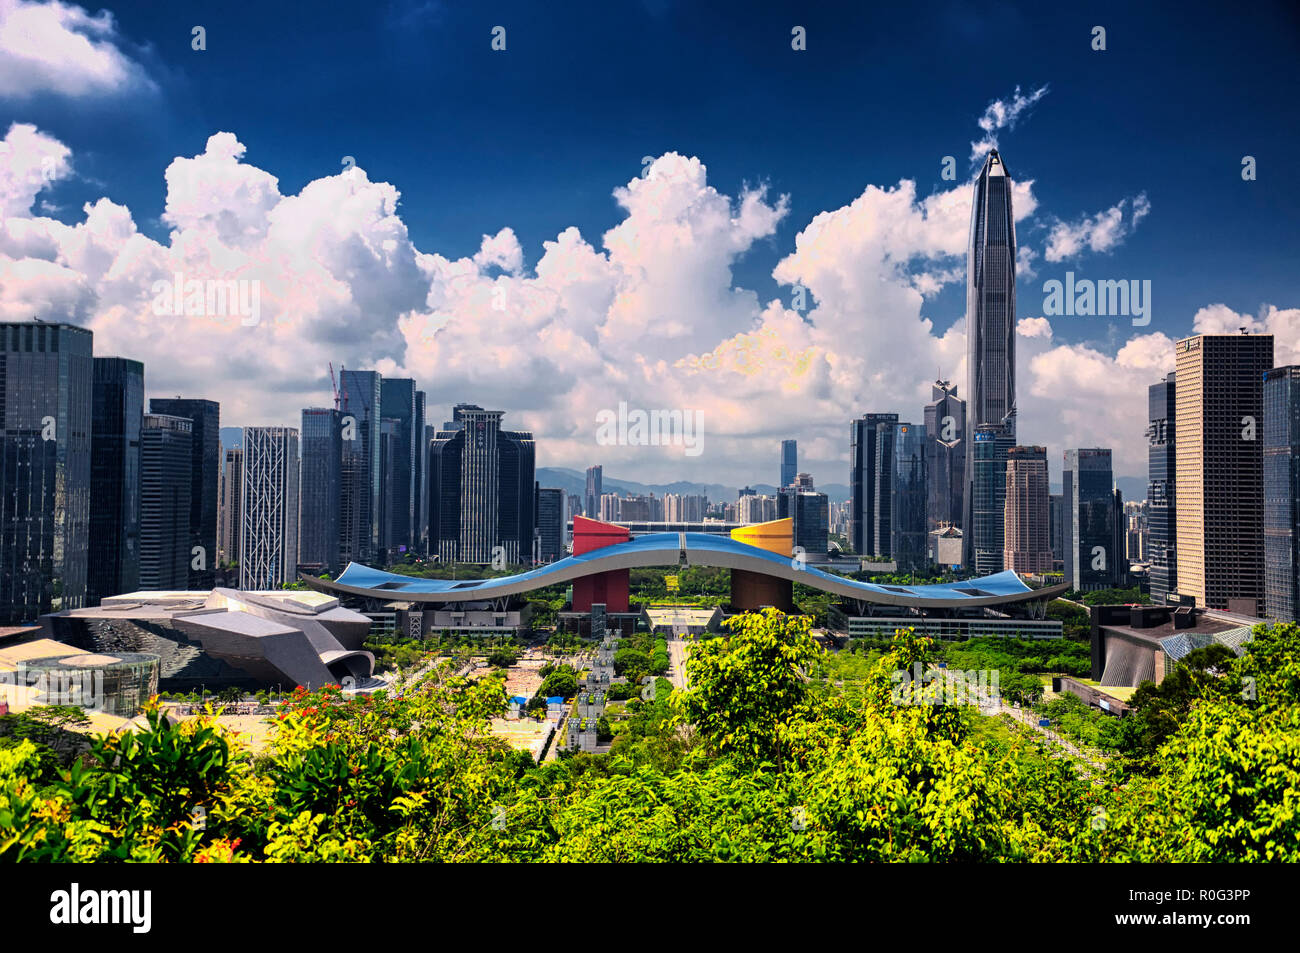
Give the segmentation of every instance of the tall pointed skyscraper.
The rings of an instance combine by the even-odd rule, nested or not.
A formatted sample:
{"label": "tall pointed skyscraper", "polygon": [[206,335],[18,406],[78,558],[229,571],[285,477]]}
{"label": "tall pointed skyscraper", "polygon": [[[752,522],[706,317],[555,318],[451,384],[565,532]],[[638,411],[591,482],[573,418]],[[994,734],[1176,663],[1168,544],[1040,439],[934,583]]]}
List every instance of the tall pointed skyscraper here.
{"label": "tall pointed skyscraper", "polygon": [[[1016,245],[1012,199],[1012,181],[997,150],[989,152],[974,189],[968,256],[967,331],[968,340],[967,447],[973,447],[976,428],[1000,428],[1005,439],[996,442],[1010,447],[1016,443],[1015,413]],[[1002,518],[975,521],[971,509],[974,502],[975,454],[968,450],[965,463],[966,517],[963,528],[968,567],[977,548],[999,553],[1003,550],[1001,539],[979,539],[981,525],[1001,536]]]}

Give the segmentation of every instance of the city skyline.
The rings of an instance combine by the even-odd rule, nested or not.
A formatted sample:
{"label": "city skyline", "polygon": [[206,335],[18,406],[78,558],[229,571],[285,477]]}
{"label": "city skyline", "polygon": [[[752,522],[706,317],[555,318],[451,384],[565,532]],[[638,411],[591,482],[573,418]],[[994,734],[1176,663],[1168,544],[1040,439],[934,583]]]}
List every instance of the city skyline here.
{"label": "city skyline", "polygon": [[[294,426],[302,407],[328,405],[330,363],[423,382],[431,407],[470,401],[507,410],[543,444],[538,466],[638,468],[641,478],[748,483],[752,441],[798,439],[802,468],[828,483],[848,478],[841,422],[880,406],[918,420],[934,376],[966,382],[963,271],[972,175],[995,144],[1017,174],[1018,324],[1022,443],[1114,447],[1117,476],[1142,477],[1147,453],[1141,429],[1127,426],[1127,405],[1143,403],[1150,380],[1172,369],[1168,345],[1187,334],[1266,328],[1278,337],[1278,362],[1297,359],[1294,231],[1284,228],[1298,204],[1281,171],[1296,142],[1295,102],[1241,77],[1186,77],[1150,88],[1151,58],[1186,60],[1251,35],[1260,69],[1288,60],[1283,31],[1160,34],[1142,12],[1116,14],[1106,51],[1092,51],[1087,33],[1053,15],[1050,50],[1021,18],[1001,25],[1001,40],[1033,52],[987,68],[976,83],[924,82],[847,135],[841,120],[896,65],[894,52],[814,89],[794,58],[853,54],[868,24],[846,9],[844,23],[810,14],[808,49],[791,50],[785,15],[762,7],[720,53],[743,61],[729,90],[757,108],[764,97],[816,122],[772,122],[761,155],[728,124],[712,133],[712,109],[637,97],[628,107],[636,135],[580,136],[562,162],[531,150],[539,121],[500,96],[573,21],[522,19],[499,55],[462,12],[415,12],[401,31],[383,16],[346,38],[364,48],[408,31],[446,53],[436,78],[480,87],[503,113],[494,133],[525,162],[484,161],[467,130],[480,121],[444,104],[437,119],[450,133],[429,163],[427,134],[407,117],[378,139],[353,125],[286,123],[276,94],[180,116],[160,74],[213,81],[228,48],[192,49],[170,14],[115,4],[94,47],[117,69],[99,77],[70,61],[0,85],[4,213],[29,239],[0,244],[1,308],[9,319],[71,320],[96,330],[102,353],[148,364],[147,397],[196,392],[221,401],[231,422]],[[596,414],[617,405],[702,412],[707,434],[703,453],[596,444]],[[1045,283],[1150,281],[1154,300],[1149,327],[1124,316],[1047,315]],[[701,26],[672,9],[594,14],[604,26],[651,30],[682,51],[699,52]],[[960,62],[982,51],[989,35],[953,14],[911,26]],[[227,300],[258,313],[173,315],[186,282],[244,281]],[[1115,162],[1119,139],[1078,134],[1078,128],[1161,133]],[[1170,115],[1195,100],[1203,128],[1174,136]],[[1196,238],[1224,225],[1251,239],[1212,250]],[[129,134],[70,121],[92,104]],[[82,34],[46,7],[52,44]],[[689,56],[674,83],[689,90],[701,67]],[[1120,95],[1140,73],[1148,96]],[[616,67],[607,82],[623,89],[633,77]],[[599,44],[571,52],[605,63]],[[1257,178],[1243,179],[1243,156],[1257,162]],[[279,55],[266,63],[273,76],[289,66]],[[150,121],[148,105],[162,106],[167,122]],[[641,361],[655,373],[627,375]]]}

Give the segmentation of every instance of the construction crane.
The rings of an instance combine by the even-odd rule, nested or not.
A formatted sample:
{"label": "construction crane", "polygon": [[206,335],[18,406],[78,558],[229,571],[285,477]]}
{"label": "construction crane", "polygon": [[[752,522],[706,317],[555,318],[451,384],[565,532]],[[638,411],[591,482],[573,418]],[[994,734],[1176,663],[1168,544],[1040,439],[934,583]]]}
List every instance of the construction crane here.
{"label": "construction crane", "polygon": [[334,408],[336,411],[340,409],[340,394],[333,369],[332,362],[328,362],[333,394]]}

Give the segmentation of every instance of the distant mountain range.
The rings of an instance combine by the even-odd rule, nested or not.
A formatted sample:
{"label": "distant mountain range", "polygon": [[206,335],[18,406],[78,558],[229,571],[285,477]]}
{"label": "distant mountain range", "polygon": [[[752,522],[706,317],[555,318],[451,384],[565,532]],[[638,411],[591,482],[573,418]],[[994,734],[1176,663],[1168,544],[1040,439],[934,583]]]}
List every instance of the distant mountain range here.
{"label": "distant mountain range", "polygon": [[[652,493],[659,498],[668,493],[683,495],[704,495],[712,502],[731,502],[738,498],[740,488],[723,484],[677,481],[667,484],[649,484],[616,478],[606,474],[602,480],[602,491],[606,493],[645,495]],[[586,491],[585,472],[566,468],[543,467],[536,470],[536,480],[543,487],[560,489],[580,497],[584,496]],[[850,488],[842,484],[828,484],[815,487],[818,491],[826,493],[829,501],[835,503],[848,501]],[[765,495],[774,495],[778,489],[773,485],[758,483],[751,485],[756,492]]]}

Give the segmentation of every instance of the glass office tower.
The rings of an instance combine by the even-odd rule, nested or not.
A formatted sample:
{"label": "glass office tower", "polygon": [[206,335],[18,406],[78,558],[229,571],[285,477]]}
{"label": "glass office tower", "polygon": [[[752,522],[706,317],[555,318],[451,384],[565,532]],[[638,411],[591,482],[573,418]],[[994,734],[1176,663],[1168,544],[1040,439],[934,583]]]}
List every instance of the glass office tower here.
{"label": "glass office tower", "polygon": [[1174,549],[1175,525],[1175,374],[1170,372],[1164,380],[1149,387],[1148,468],[1148,510],[1150,599],[1156,604],[1166,604],[1170,592],[1176,591],[1176,553]]}
{"label": "glass office tower", "polygon": [[342,491],[342,411],[326,408],[306,408],[301,415],[301,494],[298,559],[304,570],[336,573],[343,568],[339,561],[340,511]]}
{"label": "glass office tower", "polygon": [[144,404],[144,368],[141,362],[119,358],[94,358],[94,378],[90,526],[87,605],[97,605],[105,597],[139,590],[140,477],[141,435]]}
{"label": "glass office tower", "polygon": [[151,413],[187,418],[192,421],[192,455],[190,505],[188,521],[188,576],[184,588],[197,591],[207,591],[215,586],[215,569],[218,556],[217,533],[221,455],[219,403],[213,400],[178,398],[155,398],[150,401]]}
{"label": "glass office tower", "polygon": [[1300,541],[1300,366],[1293,365],[1271,369],[1264,375],[1262,436],[1264,508],[1265,584],[1265,618],[1277,621],[1294,621],[1300,608],[1300,562],[1297,558],[1297,545]]}
{"label": "glass office tower", "polygon": [[36,621],[41,614],[85,606],[89,540],[93,376],[92,332],[72,325],[35,322],[0,323],[0,537],[0,624],[14,625]]}
{"label": "glass office tower", "polygon": [[[1015,417],[1016,261],[1017,250],[1012,201],[1012,181],[997,149],[988,153],[974,190],[968,248],[967,327],[968,349],[967,432],[972,435],[980,427],[1001,426],[1011,445],[1016,445]],[[975,549],[983,549],[983,565],[1002,564],[1002,513],[984,513],[980,524],[974,514],[975,449],[967,450],[965,484],[968,489],[964,506],[969,515],[964,524],[967,562],[976,563]],[[980,525],[990,529],[981,536]],[[994,493],[1004,497],[1004,490]]]}

